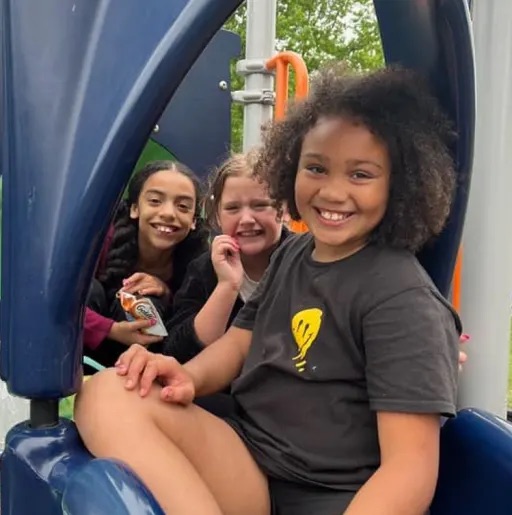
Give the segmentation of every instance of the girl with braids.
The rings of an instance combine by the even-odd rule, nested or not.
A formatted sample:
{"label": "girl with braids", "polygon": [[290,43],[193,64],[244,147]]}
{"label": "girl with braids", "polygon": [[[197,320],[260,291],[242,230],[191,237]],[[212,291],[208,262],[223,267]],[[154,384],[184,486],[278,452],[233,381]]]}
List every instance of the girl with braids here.
{"label": "girl with braids", "polygon": [[[75,421],[85,444],[93,455],[118,459],[130,466],[152,492],[166,514],[323,515],[421,515],[427,513],[435,490],[439,463],[441,417],[456,414],[460,319],[418,262],[415,253],[443,230],[450,211],[456,182],[450,147],[453,136],[450,123],[420,77],[406,70],[392,67],[367,74],[351,75],[332,69],[317,73],[310,97],[290,108],[285,118],[271,125],[255,170],[270,186],[270,198],[287,205],[292,219],[305,221],[310,233],[289,237],[275,252],[266,273],[226,333],[185,364],[134,344],[120,358],[115,368],[97,373],[81,388],[75,408]],[[224,419],[210,414],[192,401],[196,398],[222,390],[230,383],[236,411]]]}
{"label": "girl with braids", "polygon": [[129,184],[127,198],[122,201],[117,211],[111,235],[107,240],[104,256],[100,261],[98,274],[91,287],[85,317],[84,340],[85,354],[104,366],[112,366],[127,346],[137,343],[147,346],[157,344],[161,338],[144,334],[140,331],[151,324],[147,321],[128,321],[115,294],[121,289],[130,293],[150,297],[162,317],[168,317],[173,294],[181,286],[188,263],[208,248],[208,234],[200,217],[201,193],[199,182],[193,173],[181,163],[166,161],[157,161],[149,163],[135,175]]}

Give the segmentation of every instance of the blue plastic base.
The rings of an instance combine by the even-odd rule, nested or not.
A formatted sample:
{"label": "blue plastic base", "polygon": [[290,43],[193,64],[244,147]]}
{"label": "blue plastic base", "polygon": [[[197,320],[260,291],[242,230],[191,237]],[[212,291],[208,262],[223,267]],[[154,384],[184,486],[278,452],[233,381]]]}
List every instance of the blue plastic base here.
{"label": "blue plastic base", "polygon": [[[127,467],[117,461],[95,459],[85,450],[73,423],[63,419],[59,427],[45,430],[32,430],[23,423],[16,426],[8,433],[0,471],[1,515],[55,515],[63,512],[78,515],[97,515],[101,513],[112,515],[163,515],[163,512],[149,491]],[[440,475],[435,498],[431,510],[431,515],[509,515],[512,511],[512,425],[499,418],[477,410],[463,410],[457,418],[448,421],[442,429]]]}
{"label": "blue plastic base", "polygon": [[85,450],[73,423],[67,420],[62,420],[58,427],[49,429],[33,430],[23,423],[16,425],[7,435],[5,448],[2,458],[0,482],[1,508],[2,515],[55,515],[61,513],[69,513],[75,515],[97,515],[103,513],[111,515],[165,515],[148,490],[129,469],[117,461],[95,459]]}
{"label": "blue plastic base", "polygon": [[484,514],[501,515],[510,515],[512,511],[512,425],[504,420],[481,411],[470,409],[461,411],[456,418],[448,421],[442,429],[440,473],[436,494],[431,510],[431,515],[480,515]]}

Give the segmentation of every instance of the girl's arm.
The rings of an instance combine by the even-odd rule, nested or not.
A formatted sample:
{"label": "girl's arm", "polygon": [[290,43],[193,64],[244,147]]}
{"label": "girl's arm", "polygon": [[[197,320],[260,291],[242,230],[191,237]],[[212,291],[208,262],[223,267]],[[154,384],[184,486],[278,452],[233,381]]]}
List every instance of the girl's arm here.
{"label": "girl's arm", "polygon": [[204,255],[189,265],[186,276],[181,287],[174,297],[172,318],[165,323],[169,334],[164,343],[163,353],[175,357],[179,362],[183,363],[193,358],[207,346],[224,334],[228,324],[230,316],[237,299],[237,292],[218,283],[209,255]]}
{"label": "girl's arm", "polygon": [[440,416],[453,416],[456,411],[458,368],[458,342],[461,331],[460,321],[456,313],[432,287],[414,285],[397,293],[393,292],[368,310],[363,317],[363,343],[365,351],[365,371],[370,407],[377,414],[377,426],[381,457],[380,466],[356,495],[346,511],[346,515],[422,515],[427,511],[433,497],[437,479],[440,441]]}
{"label": "girl's arm", "polygon": [[434,492],[438,475],[440,416],[431,414],[413,414],[386,412],[378,412],[377,417],[381,458],[381,464],[375,473],[358,492],[345,512],[346,515],[421,515],[427,512]]}
{"label": "girl's arm", "polygon": [[238,289],[227,283],[218,283],[214,290],[202,308],[197,314],[194,319],[194,329],[198,339],[204,346],[208,346],[219,338],[225,333],[232,310],[238,297]]}
{"label": "girl's arm", "polygon": [[216,277],[216,287],[194,319],[194,328],[198,339],[205,346],[209,345],[222,336],[226,330],[230,316],[238,295],[243,279],[243,271],[238,244],[230,235],[219,235],[212,241],[211,256],[211,261]]}
{"label": "girl's arm", "polygon": [[252,331],[232,326],[221,338],[183,366],[193,379],[196,397],[212,394],[224,389],[239,375],[251,344]]}
{"label": "girl's arm", "polygon": [[109,334],[115,321],[97,313],[90,308],[86,308],[84,320],[84,329],[83,336],[84,346],[90,349],[94,349],[98,347]]}

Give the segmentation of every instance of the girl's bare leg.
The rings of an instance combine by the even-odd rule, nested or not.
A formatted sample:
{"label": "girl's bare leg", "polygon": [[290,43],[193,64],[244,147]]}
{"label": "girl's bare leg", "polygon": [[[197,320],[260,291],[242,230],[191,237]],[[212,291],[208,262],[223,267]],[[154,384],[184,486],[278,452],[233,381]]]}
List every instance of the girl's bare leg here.
{"label": "girl's bare leg", "polygon": [[141,398],[137,391],[127,391],[124,387],[124,380],[111,368],[92,377],[84,386],[77,398],[75,409],[75,418],[79,432],[91,453],[98,457],[107,457],[119,459],[131,467],[141,478],[158,500],[166,514],[179,515],[199,514],[204,515],[268,515],[270,511],[267,481],[238,436],[227,423],[194,405],[184,407],[165,403],[159,399],[159,389],[155,386],[147,398]]}

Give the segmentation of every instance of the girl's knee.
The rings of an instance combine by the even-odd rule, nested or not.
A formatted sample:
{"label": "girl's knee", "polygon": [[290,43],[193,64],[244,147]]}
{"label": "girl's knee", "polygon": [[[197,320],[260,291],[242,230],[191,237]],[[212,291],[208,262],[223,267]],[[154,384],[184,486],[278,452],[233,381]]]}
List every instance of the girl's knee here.
{"label": "girl's knee", "polygon": [[158,389],[155,385],[146,397],[141,397],[137,389],[129,390],[125,387],[125,380],[124,376],[119,376],[115,368],[108,368],[96,374],[83,384],[75,403],[75,420],[79,428],[88,421],[98,417],[105,421],[114,418],[122,418],[123,413],[129,413],[131,417],[135,412],[142,416],[144,412],[151,416],[154,405],[158,404],[159,396]]}
{"label": "girl's knee", "polygon": [[128,393],[124,387],[124,383],[123,378],[118,376],[115,369],[106,369],[99,372],[83,383],[81,388],[76,397],[74,413],[74,417],[78,427],[95,417],[100,413],[106,411],[108,412],[120,397]]}

